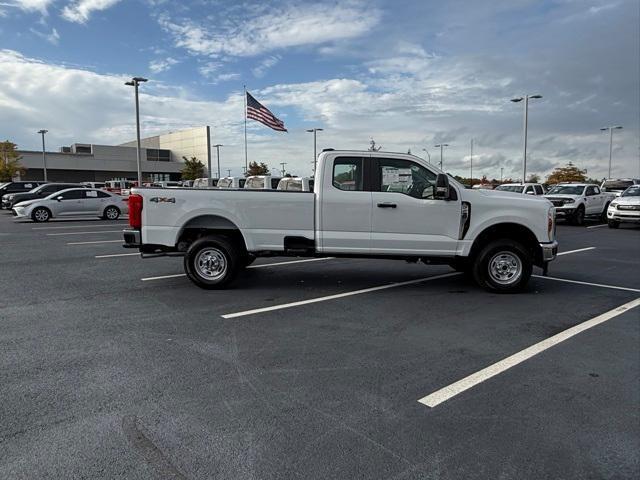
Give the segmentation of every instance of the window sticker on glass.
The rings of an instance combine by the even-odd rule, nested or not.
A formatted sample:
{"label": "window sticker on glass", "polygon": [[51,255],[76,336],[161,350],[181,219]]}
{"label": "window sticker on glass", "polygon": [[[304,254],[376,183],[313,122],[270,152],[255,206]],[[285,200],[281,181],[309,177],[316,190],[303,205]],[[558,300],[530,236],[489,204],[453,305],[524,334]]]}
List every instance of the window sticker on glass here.
{"label": "window sticker on glass", "polygon": [[86,197],[97,198],[98,194],[98,192],[94,191],[86,191]]}

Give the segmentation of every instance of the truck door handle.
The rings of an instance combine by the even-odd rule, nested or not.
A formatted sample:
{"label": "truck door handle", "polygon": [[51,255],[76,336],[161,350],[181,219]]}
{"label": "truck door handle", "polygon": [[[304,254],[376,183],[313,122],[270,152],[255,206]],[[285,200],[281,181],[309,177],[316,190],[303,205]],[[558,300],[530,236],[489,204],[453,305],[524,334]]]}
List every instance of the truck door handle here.
{"label": "truck door handle", "polygon": [[378,202],[377,207],[382,208],[394,208],[394,210],[397,206],[396,204],[392,203],[379,203]]}

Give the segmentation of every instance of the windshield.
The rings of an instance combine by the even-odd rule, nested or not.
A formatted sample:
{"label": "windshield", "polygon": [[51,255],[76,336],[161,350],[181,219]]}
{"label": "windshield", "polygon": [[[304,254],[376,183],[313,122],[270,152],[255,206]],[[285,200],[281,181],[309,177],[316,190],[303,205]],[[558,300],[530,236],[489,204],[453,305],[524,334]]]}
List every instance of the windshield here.
{"label": "windshield", "polygon": [[232,181],[234,181],[230,178],[224,178],[220,180],[217,185],[218,188],[228,188],[232,185]]}
{"label": "windshield", "polygon": [[573,195],[581,195],[585,187],[576,185],[558,185],[553,187],[549,190],[548,195],[556,194]]}
{"label": "windshield", "polygon": [[265,179],[263,178],[255,177],[251,177],[246,180],[245,187],[243,188],[250,189],[263,189],[265,186]]}
{"label": "windshield", "polygon": [[522,193],[523,186],[521,185],[501,185],[495,188],[495,190],[501,191],[505,191],[517,193]]}
{"label": "windshield", "polygon": [[8,185],[10,183],[4,182],[6,183],[0,183],[0,189],[1,189]]}
{"label": "windshield", "polygon": [[609,191],[614,190],[621,191],[633,185],[633,180],[606,180],[602,185],[602,190]]}
{"label": "windshield", "polygon": [[636,185],[626,189],[621,195],[621,197],[632,197],[639,196],[640,198],[640,185]]}

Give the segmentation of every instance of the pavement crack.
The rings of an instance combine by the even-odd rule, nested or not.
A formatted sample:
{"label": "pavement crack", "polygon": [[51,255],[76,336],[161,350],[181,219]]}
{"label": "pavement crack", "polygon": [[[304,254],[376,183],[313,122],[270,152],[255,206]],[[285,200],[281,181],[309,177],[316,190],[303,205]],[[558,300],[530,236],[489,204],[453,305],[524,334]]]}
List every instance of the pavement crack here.
{"label": "pavement crack", "polygon": [[126,437],[133,447],[145,460],[150,465],[157,471],[160,479],[188,480],[186,476],[179,471],[170,461],[166,456],[145,434],[141,428],[139,420],[136,416],[123,416],[122,427]]}

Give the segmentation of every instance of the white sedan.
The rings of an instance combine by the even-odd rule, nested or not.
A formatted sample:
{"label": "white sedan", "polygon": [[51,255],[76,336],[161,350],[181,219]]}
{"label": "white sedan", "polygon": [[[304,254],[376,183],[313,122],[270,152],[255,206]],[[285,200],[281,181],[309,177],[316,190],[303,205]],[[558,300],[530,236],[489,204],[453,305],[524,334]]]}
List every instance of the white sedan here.
{"label": "white sedan", "polygon": [[36,222],[45,222],[54,217],[77,216],[98,216],[110,220],[117,220],[121,214],[128,214],[128,202],[119,195],[99,189],[79,188],[71,188],[56,192],[42,199],[25,201],[17,204],[12,209],[15,216],[19,218],[30,218]]}

